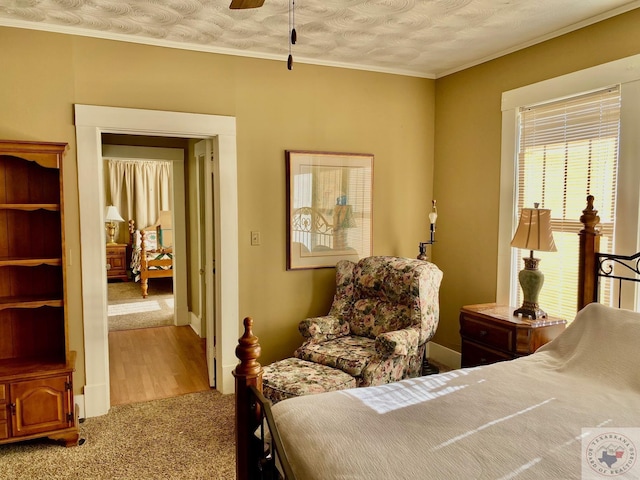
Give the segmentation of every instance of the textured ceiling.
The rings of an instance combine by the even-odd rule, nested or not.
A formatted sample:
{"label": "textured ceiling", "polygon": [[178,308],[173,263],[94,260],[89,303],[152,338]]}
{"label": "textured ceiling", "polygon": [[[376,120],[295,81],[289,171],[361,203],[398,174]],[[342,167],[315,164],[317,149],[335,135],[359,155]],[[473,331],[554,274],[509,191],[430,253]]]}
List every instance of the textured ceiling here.
{"label": "textured ceiling", "polygon": [[[295,24],[299,42],[292,47],[294,66],[298,62],[338,66],[435,78],[517,49],[640,6],[640,1],[618,0],[295,0]],[[229,0],[0,0],[0,25],[30,28],[205,51],[285,60],[288,54],[289,0],[266,0],[262,8],[246,10],[229,10]]]}

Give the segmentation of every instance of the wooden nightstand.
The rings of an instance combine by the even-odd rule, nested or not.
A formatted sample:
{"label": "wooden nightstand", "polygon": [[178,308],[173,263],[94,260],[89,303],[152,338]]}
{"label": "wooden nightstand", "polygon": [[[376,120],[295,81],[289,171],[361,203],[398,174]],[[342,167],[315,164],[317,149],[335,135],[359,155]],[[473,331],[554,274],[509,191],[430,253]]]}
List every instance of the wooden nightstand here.
{"label": "wooden nightstand", "polygon": [[114,245],[106,245],[107,271],[107,280],[120,279],[126,281],[128,281],[126,259],[126,252],[127,244],[118,244]]}
{"label": "wooden nightstand", "polygon": [[560,334],[566,328],[566,320],[552,317],[534,320],[513,316],[513,312],[517,307],[508,306],[492,303],[464,306],[460,311],[460,330],[462,341],[462,367],[484,365],[528,355]]}

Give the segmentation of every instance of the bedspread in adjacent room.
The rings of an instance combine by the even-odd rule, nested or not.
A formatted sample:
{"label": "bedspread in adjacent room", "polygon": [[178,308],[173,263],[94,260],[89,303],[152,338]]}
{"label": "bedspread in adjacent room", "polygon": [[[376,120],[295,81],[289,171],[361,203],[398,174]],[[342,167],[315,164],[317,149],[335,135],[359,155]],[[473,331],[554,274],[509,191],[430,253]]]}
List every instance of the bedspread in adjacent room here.
{"label": "bedspread in adjacent room", "polygon": [[274,417],[282,438],[286,454],[297,478],[308,480],[355,479],[580,479],[583,460],[581,441],[582,428],[607,427],[640,427],[640,314],[593,304],[583,309],[565,332],[531,356],[487,366],[452,371],[438,375],[416,378],[381,386],[340,391],[285,400],[272,407]]}
{"label": "bedspread in adjacent room", "polygon": [[[172,264],[164,265],[153,265],[161,262],[154,262],[157,260],[173,260],[173,253],[168,249],[158,249],[158,243],[159,239],[156,231],[145,231],[145,248],[143,253],[141,245],[140,231],[136,230],[133,235],[132,252],[131,263],[130,265],[134,281],[140,281],[142,268],[142,255],[146,255],[147,265],[147,270],[172,270]],[[168,271],[167,276],[172,275]]]}

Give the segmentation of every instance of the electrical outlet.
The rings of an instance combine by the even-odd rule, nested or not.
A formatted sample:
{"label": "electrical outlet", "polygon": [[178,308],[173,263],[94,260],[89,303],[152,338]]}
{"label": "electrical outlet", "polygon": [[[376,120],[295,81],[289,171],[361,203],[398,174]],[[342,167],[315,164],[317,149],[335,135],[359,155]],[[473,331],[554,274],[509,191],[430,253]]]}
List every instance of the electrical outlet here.
{"label": "electrical outlet", "polygon": [[251,234],[251,245],[254,246],[259,246],[261,243],[261,235],[259,231],[252,231]]}

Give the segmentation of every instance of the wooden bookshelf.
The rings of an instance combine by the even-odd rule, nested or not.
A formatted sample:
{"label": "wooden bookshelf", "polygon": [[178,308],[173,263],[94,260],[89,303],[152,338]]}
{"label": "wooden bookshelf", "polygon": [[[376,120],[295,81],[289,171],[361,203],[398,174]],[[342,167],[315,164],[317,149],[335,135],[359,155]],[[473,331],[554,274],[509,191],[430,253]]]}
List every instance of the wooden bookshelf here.
{"label": "wooden bookshelf", "polygon": [[0,141],[0,444],[47,436],[68,446],[78,444],[77,415],[73,400],[73,373],[75,366],[75,352],[69,351],[66,303],[64,223],[62,184],[62,161],[68,145],[61,143]]}

